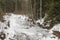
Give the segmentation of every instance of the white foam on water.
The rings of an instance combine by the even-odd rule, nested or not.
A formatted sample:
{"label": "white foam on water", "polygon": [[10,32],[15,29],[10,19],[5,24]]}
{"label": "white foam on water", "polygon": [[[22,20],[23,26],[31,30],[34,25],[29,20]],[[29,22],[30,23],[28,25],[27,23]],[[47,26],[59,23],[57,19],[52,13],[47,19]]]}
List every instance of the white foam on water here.
{"label": "white foam on water", "polygon": [[[47,29],[40,28],[39,26],[35,25],[31,27],[30,26],[30,22],[28,21],[29,17],[24,15],[18,15],[11,13],[8,15],[4,15],[3,18],[4,16],[4,20],[6,20],[4,24],[6,23],[6,27],[9,21],[10,28],[9,26],[8,30],[7,28],[5,32],[7,35],[5,40],[9,40],[13,39],[16,40],[58,40],[58,38],[57,37],[53,38],[52,38],[54,35],[50,33],[49,32]],[[3,27],[5,26],[1,25],[3,23],[0,23],[0,26],[4,26]],[[43,22],[43,18],[41,23],[42,25]],[[41,21],[36,21],[39,22]],[[14,36],[15,34],[15,38]],[[56,24],[56,26],[57,26],[57,25]],[[27,30],[27,28],[28,28],[28,29]],[[4,28],[4,30],[5,30],[5,29]],[[10,34],[7,34],[8,33]],[[10,38],[12,39],[9,39]]]}

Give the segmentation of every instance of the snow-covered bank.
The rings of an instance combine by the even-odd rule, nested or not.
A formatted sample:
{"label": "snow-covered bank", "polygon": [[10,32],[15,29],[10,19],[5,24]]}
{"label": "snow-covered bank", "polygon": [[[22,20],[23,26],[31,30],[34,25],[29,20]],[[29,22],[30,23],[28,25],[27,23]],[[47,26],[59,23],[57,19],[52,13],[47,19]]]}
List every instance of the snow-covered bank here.
{"label": "snow-covered bank", "polygon": [[60,32],[60,24],[56,24],[51,30],[58,31]]}
{"label": "snow-covered bank", "polygon": [[[52,31],[52,30],[47,30],[47,29],[40,28],[37,24],[36,25],[33,25],[33,23],[31,21],[28,21],[29,17],[24,15],[18,15],[11,13],[10,14],[3,16],[5,21],[6,20],[4,23],[6,25],[5,27],[9,27],[7,29],[4,29],[4,27],[2,23],[0,23],[0,26],[3,26],[3,29],[7,31],[4,31],[6,33],[6,39],[5,40],[11,40],[12,38],[13,40],[58,40],[58,38],[49,31]],[[43,23],[43,19],[42,22],[40,20],[41,24]],[[32,26],[30,26],[31,24]],[[8,26],[8,25],[10,25]],[[2,25],[1,24],[2,24]],[[1,29],[2,30],[2,29]]]}

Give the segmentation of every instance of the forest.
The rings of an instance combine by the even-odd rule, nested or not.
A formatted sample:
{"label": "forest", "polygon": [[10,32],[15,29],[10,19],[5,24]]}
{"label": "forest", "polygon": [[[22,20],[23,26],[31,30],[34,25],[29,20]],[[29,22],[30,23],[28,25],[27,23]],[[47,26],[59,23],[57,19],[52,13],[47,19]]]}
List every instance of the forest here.
{"label": "forest", "polygon": [[[17,11],[17,14],[26,14],[33,15],[34,20],[35,19],[39,19],[41,15],[42,19],[45,15],[46,13],[48,15],[48,19],[47,16],[45,21],[52,20],[54,20],[54,22],[57,21],[55,22],[60,22],[60,17],[59,19],[60,15],[60,0],[41,0],[41,3],[40,0],[0,0],[0,14],[2,15],[5,13],[10,13],[8,12],[12,13],[10,12],[16,13]],[[41,11],[42,9],[42,13]],[[41,4],[41,5],[40,6],[40,4]],[[40,9],[40,7],[41,7],[41,8]],[[3,14],[1,14],[1,13],[2,13]]]}

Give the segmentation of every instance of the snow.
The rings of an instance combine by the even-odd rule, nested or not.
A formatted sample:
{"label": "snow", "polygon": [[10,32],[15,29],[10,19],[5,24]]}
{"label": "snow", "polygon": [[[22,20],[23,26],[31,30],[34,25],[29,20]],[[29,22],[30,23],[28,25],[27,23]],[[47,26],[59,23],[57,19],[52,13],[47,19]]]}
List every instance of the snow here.
{"label": "snow", "polygon": [[51,30],[55,31],[59,31],[60,33],[60,24],[56,24]]}
{"label": "snow", "polygon": [[[45,29],[38,27],[40,26],[34,25],[31,27],[29,26],[33,24],[29,24],[32,22],[28,21],[29,17],[24,15],[17,15],[12,13],[8,13],[10,14],[7,14],[3,16],[4,20],[6,20],[4,23],[0,22],[0,26],[3,27],[5,34],[6,32],[6,39],[4,40],[11,40],[11,39],[16,40],[58,40],[58,38],[51,33],[52,29],[56,30],[53,28],[50,30]],[[35,22],[40,22],[42,24],[44,22],[43,18],[41,21],[39,20]],[[7,24],[8,24],[9,21],[10,26],[9,28]],[[60,24],[56,25],[53,27],[58,26],[58,28]],[[4,29],[4,27],[8,27],[8,29]],[[2,30],[1,28],[0,30]],[[3,26],[3,25],[4,25],[5,26]],[[56,38],[53,38],[54,37]],[[10,39],[9,39],[9,38],[10,38]]]}

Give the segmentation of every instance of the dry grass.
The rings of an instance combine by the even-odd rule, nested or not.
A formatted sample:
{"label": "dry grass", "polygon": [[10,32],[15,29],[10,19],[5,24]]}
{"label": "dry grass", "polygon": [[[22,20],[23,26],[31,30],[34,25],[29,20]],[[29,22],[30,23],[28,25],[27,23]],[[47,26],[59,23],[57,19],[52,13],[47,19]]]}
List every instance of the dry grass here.
{"label": "dry grass", "polygon": [[60,32],[58,31],[53,31],[53,34],[59,38],[60,38]]}

